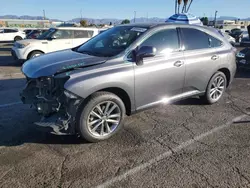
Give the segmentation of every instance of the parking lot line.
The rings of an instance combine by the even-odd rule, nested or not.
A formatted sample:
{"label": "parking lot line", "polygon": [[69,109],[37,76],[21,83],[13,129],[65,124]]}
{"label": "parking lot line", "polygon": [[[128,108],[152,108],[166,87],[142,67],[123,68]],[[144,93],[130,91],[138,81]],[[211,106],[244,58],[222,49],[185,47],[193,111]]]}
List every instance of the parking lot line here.
{"label": "parking lot line", "polygon": [[20,101],[18,102],[17,102],[5,104],[0,105],[0,108],[7,107],[15,105],[22,104],[22,102]]}
{"label": "parking lot line", "polygon": [[193,144],[197,141],[199,141],[203,139],[208,136],[220,131],[230,126],[235,122],[237,122],[248,116],[249,115],[242,115],[233,119],[232,121],[228,122],[225,124],[215,128],[209,131],[199,135],[195,137],[194,138],[182,143],[178,146],[174,148],[171,150],[169,150],[162,154],[136,167],[129,170],[121,175],[114,177],[114,178],[107,181],[102,184],[98,185],[97,188],[103,188],[108,187],[114,184],[115,183],[120,181],[128,177],[153,165],[160,161],[169,157],[175,153],[179,152],[184,149]]}

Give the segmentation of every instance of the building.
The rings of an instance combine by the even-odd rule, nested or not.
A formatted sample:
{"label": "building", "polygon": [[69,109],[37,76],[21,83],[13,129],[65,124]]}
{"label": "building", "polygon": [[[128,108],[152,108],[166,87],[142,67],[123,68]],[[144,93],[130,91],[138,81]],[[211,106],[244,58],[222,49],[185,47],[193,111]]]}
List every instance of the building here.
{"label": "building", "polygon": [[0,19],[0,27],[4,27],[19,28],[47,28],[54,27],[62,23],[63,22],[53,22],[49,20],[32,20],[14,19]]}
{"label": "building", "polygon": [[[233,20],[217,20],[215,26],[216,27],[221,29],[230,30],[234,28],[245,29],[247,29],[247,26],[250,25],[250,21]],[[209,21],[209,26],[213,26],[214,25],[214,21]]]}

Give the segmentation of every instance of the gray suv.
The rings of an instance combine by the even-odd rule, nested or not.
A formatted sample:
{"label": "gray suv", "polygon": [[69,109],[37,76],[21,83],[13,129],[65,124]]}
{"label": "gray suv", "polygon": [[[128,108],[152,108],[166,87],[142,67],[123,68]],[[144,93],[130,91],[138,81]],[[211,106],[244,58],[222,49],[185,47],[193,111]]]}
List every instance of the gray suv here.
{"label": "gray suv", "polygon": [[54,133],[59,135],[70,134],[77,134],[91,142],[95,142],[107,139],[116,133],[122,126],[125,116],[162,103],[170,103],[194,96],[198,96],[210,104],[217,102],[222,96],[234,77],[236,69],[235,50],[227,40],[216,31],[210,28],[191,25],[171,24],[133,24],[114,27],[98,35],[82,45],[75,48],[51,53],[29,60],[23,65],[22,70],[27,79],[26,88],[20,93],[23,103],[32,104],[43,117],[41,121],[35,124],[52,128]]}

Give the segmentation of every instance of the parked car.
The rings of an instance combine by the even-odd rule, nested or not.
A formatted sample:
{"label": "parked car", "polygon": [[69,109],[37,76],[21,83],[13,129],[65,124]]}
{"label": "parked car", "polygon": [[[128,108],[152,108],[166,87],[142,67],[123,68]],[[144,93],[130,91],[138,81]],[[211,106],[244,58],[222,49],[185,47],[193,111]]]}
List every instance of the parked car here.
{"label": "parked car", "polygon": [[239,29],[235,28],[237,29],[232,29],[230,33],[228,34],[231,36],[234,38],[235,38],[236,42],[239,42],[240,38],[240,34],[241,35],[243,31]]}
{"label": "parked car", "polygon": [[250,48],[245,48],[243,49],[239,52],[236,54],[237,66],[240,70],[241,68],[250,69]]}
{"label": "parked car", "polygon": [[248,31],[243,31],[239,37],[239,41],[240,43],[242,39],[245,38],[249,38],[249,36]]}
{"label": "parked car", "polygon": [[232,46],[235,46],[236,41],[235,38],[234,38],[227,33],[226,32],[222,32],[222,34],[228,41]]}
{"label": "parked car", "polygon": [[36,39],[41,35],[47,31],[49,29],[38,29],[31,31],[26,37],[26,39]]}
{"label": "parked car", "polygon": [[241,47],[250,47],[250,40],[247,36],[247,38],[242,38],[240,44]]}
{"label": "parked car", "polygon": [[22,31],[25,32],[26,36],[32,31],[34,30],[32,29],[26,29]]}
{"label": "parked car", "polygon": [[98,34],[98,29],[96,28],[69,28],[63,27],[61,28],[52,28],[45,32],[36,39],[29,39],[23,40],[19,42],[14,43],[14,45],[12,49],[12,55],[15,59],[24,60],[30,59],[37,56],[47,53],[61,50],[68,49],[78,46],[85,42],[94,36]]}
{"label": "parked car", "polygon": [[17,41],[21,40],[25,38],[25,33],[22,31],[17,30],[19,29],[1,29],[0,27],[0,41]]}
{"label": "parked car", "polygon": [[21,93],[21,100],[26,104],[33,104],[38,112],[45,118],[36,125],[52,127],[55,134],[78,134],[90,142],[97,142],[109,138],[122,128],[125,116],[164,103],[170,103],[194,96],[200,96],[206,103],[211,104],[218,102],[233,79],[236,71],[236,50],[223,36],[213,29],[194,25],[172,24],[148,24],[128,24],[114,27],[100,34],[83,44],[75,48],[47,54],[27,61],[22,67],[22,71],[27,79],[26,87]]}

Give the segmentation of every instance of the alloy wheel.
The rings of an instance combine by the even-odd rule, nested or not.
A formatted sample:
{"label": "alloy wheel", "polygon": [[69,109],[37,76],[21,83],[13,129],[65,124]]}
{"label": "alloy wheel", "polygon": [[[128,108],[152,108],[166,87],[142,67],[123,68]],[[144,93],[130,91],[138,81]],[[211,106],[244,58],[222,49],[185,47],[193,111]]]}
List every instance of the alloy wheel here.
{"label": "alloy wheel", "polygon": [[116,129],[120,123],[121,117],[121,110],[119,106],[115,103],[111,101],[105,101],[98,104],[93,108],[88,116],[87,121],[87,126],[90,133],[97,137],[101,138],[107,136],[116,130]]}
{"label": "alloy wheel", "polygon": [[223,77],[219,75],[220,76],[217,76],[214,80],[212,84],[209,92],[211,99],[216,101],[219,100],[219,99],[222,95],[224,91],[225,87],[225,83],[226,83],[224,78]]}

